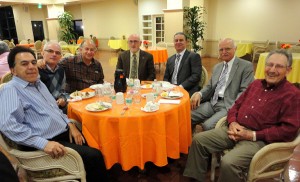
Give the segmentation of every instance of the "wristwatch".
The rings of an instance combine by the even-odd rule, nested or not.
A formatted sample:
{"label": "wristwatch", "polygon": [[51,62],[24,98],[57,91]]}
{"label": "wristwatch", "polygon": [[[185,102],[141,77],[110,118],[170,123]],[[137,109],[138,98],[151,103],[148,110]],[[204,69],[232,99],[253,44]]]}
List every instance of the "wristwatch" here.
{"label": "wristwatch", "polygon": [[253,131],[253,137],[252,141],[256,141],[256,133],[257,132]]}

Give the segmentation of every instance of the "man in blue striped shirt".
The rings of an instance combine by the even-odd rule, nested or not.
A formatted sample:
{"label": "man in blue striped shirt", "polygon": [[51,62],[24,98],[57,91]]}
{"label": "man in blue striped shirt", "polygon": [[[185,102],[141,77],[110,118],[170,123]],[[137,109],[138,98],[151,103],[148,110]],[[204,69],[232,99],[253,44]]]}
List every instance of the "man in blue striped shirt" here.
{"label": "man in blue striped shirt", "polygon": [[[1,107],[0,114],[0,131],[7,137],[18,144],[25,150],[30,150],[37,149],[42,150],[50,155],[54,158],[58,158],[62,156],[66,153],[65,147],[69,147],[77,151],[82,157],[87,175],[87,181],[108,181],[104,160],[101,152],[93,148],[89,147],[85,144],[85,140],[83,136],[76,127],[58,107],[55,100],[44,84],[38,79],[39,72],[37,66],[34,52],[30,49],[18,46],[12,49],[8,57],[9,66],[13,75],[13,79],[5,85],[0,92]],[[70,133],[76,143],[70,143],[69,134]]]}

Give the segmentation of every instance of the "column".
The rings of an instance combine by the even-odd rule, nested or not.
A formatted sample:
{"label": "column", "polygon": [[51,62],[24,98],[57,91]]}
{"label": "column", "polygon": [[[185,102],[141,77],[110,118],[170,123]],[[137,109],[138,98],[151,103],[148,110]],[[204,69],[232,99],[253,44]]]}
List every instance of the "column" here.
{"label": "column", "polygon": [[55,40],[57,41],[59,40],[58,35],[59,28],[58,17],[57,19],[58,15],[59,15],[64,12],[64,6],[63,4],[59,4],[57,5],[47,5],[48,14],[48,18],[46,19],[48,28],[49,38],[50,42],[51,40]]}

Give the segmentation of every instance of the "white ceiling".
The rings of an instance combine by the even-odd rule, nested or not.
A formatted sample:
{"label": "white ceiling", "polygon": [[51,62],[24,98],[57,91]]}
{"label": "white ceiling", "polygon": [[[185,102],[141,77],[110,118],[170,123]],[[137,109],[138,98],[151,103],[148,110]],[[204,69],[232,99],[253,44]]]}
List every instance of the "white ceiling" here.
{"label": "white ceiling", "polygon": [[3,0],[5,1],[0,1],[1,6],[5,6],[17,4],[37,4],[42,3],[42,5],[55,4],[63,4],[65,3],[66,5],[79,4],[91,2],[108,1],[106,0]]}

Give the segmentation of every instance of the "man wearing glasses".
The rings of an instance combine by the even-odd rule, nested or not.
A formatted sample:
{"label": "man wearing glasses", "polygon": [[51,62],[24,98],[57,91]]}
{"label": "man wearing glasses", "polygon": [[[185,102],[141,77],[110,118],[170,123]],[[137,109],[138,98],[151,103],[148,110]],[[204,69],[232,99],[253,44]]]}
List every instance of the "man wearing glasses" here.
{"label": "man wearing glasses", "polygon": [[[191,98],[191,107],[192,111],[191,113],[192,125],[196,133],[200,130],[209,130],[214,128],[218,120],[223,117],[227,115],[227,112],[234,102],[254,79],[253,71],[253,67],[252,63],[241,59],[235,56],[236,46],[233,40],[229,38],[225,38],[219,42],[219,58],[222,62],[215,65],[212,72],[212,76],[207,85],[202,89],[198,92],[194,93]],[[195,124],[202,124],[195,127]]]}
{"label": "man wearing glasses", "polygon": [[141,43],[142,43],[138,34],[133,34],[128,37],[128,46],[130,50],[126,51],[125,51],[119,55],[117,64],[116,69],[123,69],[123,70],[125,74],[126,78],[138,79],[142,81],[143,80],[149,80],[153,81],[156,77],[155,72],[153,57],[151,54],[144,51],[140,49]]}
{"label": "man wearing glasses", "polygon": [[54,42],[48,42],[44,45],[42,53],[41,51],[41,53],[43,57],[43,60],[46,64],[44,69],[39,68],[39,72],[41,81],[46,85],[49,91],[53,96],[56,100],[57,104],[58,105],[60,109],[62,109],[65,114],[67,110],[66,105],[67,107],[67,99],[64,93],[65,91],[66,78],[64,69],[58,65],[59,62],[62,56],[61,49],[60,45],[58,43]]}
{"label": "man wearing glasses", "polygon": [[246,175],[252,158],[261,148],[268,144],[275,142],[287,142],[291,141],[296,137],[300,124],[300,90],[286,80],[286,77],[292,69],[292,56],[284,50],[276,50],[269,53],[266,59],[265,72],[265,79],[261,80],[255,80],[236,101],[232,108],[228,111],[227,124],[219,128],[208,131],[202,132],[194,136],[192,144],[189,153],[184,175],[195,179],[199,181],[204,181],[208,165],[208,160],[210,153],[220,152],[227,149],[231,149],[222,158],[221,162],[220,173],[218,181],[246,181],[247,177]]}

